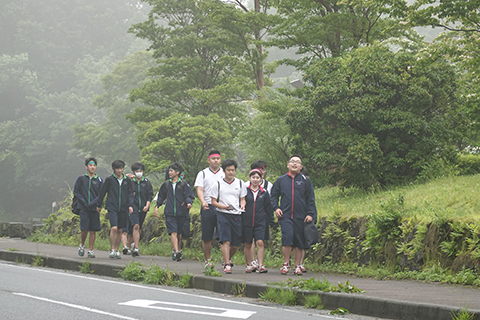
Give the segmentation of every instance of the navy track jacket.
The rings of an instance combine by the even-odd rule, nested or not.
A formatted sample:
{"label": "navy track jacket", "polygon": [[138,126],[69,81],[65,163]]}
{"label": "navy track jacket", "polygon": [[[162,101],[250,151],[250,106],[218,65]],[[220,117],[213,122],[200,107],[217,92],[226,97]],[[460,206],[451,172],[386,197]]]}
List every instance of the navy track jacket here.
{"label": "navy track jacket", "polygon": [[[313,186],[310,179],[300,173],[293,177],[288,173],[281,176],[274,183],[271,193],[271,203],[274,211],[279,208],[283,211],[283,219],[299,219],[304,220],[307,215],[311,215],[315,224],[318,217],[315,202],[315,198]],[[280,201],[280,205],[278,205],[279,199]]]}
{"label": "navy track jacket", "polygon": [[106,178],[100,192],[97,206],[101,208],[106,193],[108,193],[106,204],[106,208],[108,211],[123,212],[129,212],[129,207],[133,207],[134,194],[133,193],[133,184],[131,180],[124,175],[122,183],[123,184],[119,185],[118,180],[114,174]]}
{"label": "navy track jacket", "polygon": [[94,177],[90,178],[87,173],[78,177],[75,183],[73,194],[80,200],[77,204],[77,208],[81,210],[88,210],[92,211],[96,210],[97,203],[99,194],[103,183],[103,181],[96,173]]}
{"label": "navy track jacket", "polygon": [[187,204],[192,204],[194,199],[194,195],[190,185],[185,181],[183,188],[182,185],[181,180],[178,180],[175,187],[175,196],[173,193],[173,189],[171,180],[166,180],[162,185],[159,190],[157,202],[156,207],[162,206],[164,200],[167,199],[164,211],[165,216],[189,215],[189,209],[187,208]]}
{"label": "navy track jacket", "polygon": [[270,195],[267,191],[260,186],[258,192],[259,192],[255,201],[254,198],[253,192],[248,186],[247,188],[246,203],[245,212],[242,213],[242,226],[256,226],[261,225],[265,226],[272,225],[273,221],[273,209],[271,205]]}
{"label": "navy track jacket", "polygon": [[145,206],[147,202],[151,202],[153,197],[153,188],[150,181],[147,178],[143,177],[139,182],[134,178],[132,180],[134,195],[133,212],[142,212],[142,210]]}

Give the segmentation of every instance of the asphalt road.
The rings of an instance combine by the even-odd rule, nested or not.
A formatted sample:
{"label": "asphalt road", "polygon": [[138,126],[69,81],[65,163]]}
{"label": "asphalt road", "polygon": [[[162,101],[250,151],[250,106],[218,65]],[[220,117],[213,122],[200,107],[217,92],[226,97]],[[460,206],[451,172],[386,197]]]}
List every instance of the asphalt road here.
{"label": "asphalt road", "polygon": [[92,275],[86,275],[75,272],[64,272],[43,268],[38,268],[10,263],[0,263],[0,314],[2,319],[160,319],[182,320],[199,319],[273,319],[277,320],[306,319],[330,320],[335,319],[365,320],[374,318],[352,315],[339,317],[326,314],[325,310],[312,310],[299,307],[286,307],[274,305],[264,305],[257,300],[220,295],[208,291],[145,285]]}

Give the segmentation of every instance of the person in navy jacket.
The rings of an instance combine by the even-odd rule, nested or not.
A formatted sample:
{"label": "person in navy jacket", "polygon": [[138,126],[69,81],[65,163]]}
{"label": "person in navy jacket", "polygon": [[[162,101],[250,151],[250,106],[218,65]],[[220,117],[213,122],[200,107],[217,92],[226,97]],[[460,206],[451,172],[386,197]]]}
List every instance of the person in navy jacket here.
{"label": "person in navy jacket", "polygon": [[180,177],[183,170],[182,166],[178,162],[173,162],[169,167],[169,175],[170,179],[164,182],[160,188],[155,209],[155,215],[158,216],[158,207],[162,205],[165,199],[167,200],[164,209],[165,221],[168,233],[171,237],[171,242],[175,252],[175,257],[177,261],[180,261],[182,256],[181,249],[182,233],[183,226],[189,215],[189,210],[192,206],[194,195],[190,186],[185,180]]}
{"label": "person in navy jacket", "polygon": [[[256,271],[259,273],[265,273],[268,271],[263,264],[264,254],[264,243],[266,231],[273,220],[273,210],[271,204],[270,196],[267,190],[263,189],[262,185],[263,177],[261,170],[255,168],[250,171],[249,175],[250,179],[250,183],[247,189],[245,212],[242,213],[242,241],[245,245],[244,252],[246,263],[245,273],[250,273]],[[255,262],[254,256],[256,250],[252,250],[253,244],[253,238],[257,246],[257,254],[258,266]]]}
{"label": "person in navy jacket", "polygon": [[85,159],[85,165],[87,172],[77,178],[73,191],[74,195],[78,198],[77,207],[79,211],[81,235],[81,244],[79,245],[78,252],[79,256],[84,256],[85,247],[85,243],[88,233],[89,235],[89,250],[87,254],[88,258],[94,258],[95,256],[93,249],[96,237],[96,231],[101,231],[101,226],[99,216],[99,210],[97,211],[97,207],[98,196],[103,183],[103,180],[96,174],[97,160],[93,157]]}
{"label": "person in navy jacket", "polygon": [[292,250],[294,251],[295,268],[293,273],[300,275],[307,270],[303,266],[303,259],[305,251],[308,247],[305,242],[304,231],[304,223],[316,223],[317,215],[313,185],[308,177],[301,173],[302,167],[302,160],[300,156],[292,154],[287,165],[288,173],[279,177],[274,184],[271,193],[271,202],[277,218],[281,227],[282,237],[282,249],[284,258],[284,262],[281,270],[281,274],[286,275],[290,268],[290,258]]}
{"label": "person in navy jacket", "polygon": [[106,201],[106,209],[107,209],[111,227],[110,236],[111,249],[109,257],[120,259],[121,257],[118,249],[121,241],[122,229],[127,227],[127,219],[129,219],[129,214],[133,213],[133,204],[134,200],[133,185],[131,179],[127,178],[123,173],[125,164],[122,160],[115,160],[112,164],[113,174],[106,178],[99,195],[97,206],[99,210],[102,206],[105,195],[108,193]]}

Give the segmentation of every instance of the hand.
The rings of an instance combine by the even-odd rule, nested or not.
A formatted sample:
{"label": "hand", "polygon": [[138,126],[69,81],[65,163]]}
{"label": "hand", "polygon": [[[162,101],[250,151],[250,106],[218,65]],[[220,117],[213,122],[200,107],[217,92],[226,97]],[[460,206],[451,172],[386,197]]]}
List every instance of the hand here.
{"label": "hand", "polygon": [[135,175],[132,173],[127,173],[126,176],[131,179],[134,179]]}
{"label": "hand", "polygon": [[133,208],[131,207],[129,207],[129,214],[132,214],[133,212]]}
{"label": "hand", "polygon": [[312,216],[308,215],[305,217],[305,218],[304,222],[307,223],[311,223],[313,220]]}
{"label": "hand", "polygon": [[158,207],[155,207],[155,212],[154,213],[155,217],[159,217],[158,214]]}
{"label": "hand", "polygon": [[145,206],[142,210],[144,212],[148,212],[149,208],[149,206]]}
{"label": "hand", "polygon": [[276,209],[275,213],[277,217],[278,218],[282,218],[283,216],[283,211],[279,208],[277,209]]}
{"label": "hand", "polygon": [[96,207],[97,212],[100,213],[101,212],[101,208],[100,207]]}
{"label": "hand", "polygon": [[233,210],[233,206],[231,205],[225,205],[225,208],[223,209],[228,210]]}
{"label": "hand", "polygon": [[240,207],[240,211],[245,211],[245,205],[243,205]]}
{"label": "hand", "polygon": [[204,202],[202,202],[202,208],[205,210],[209,210],[209,206],[208,203]]}
{"label": "hand", "polygon": [[187,205],[187,209],[191,209],[192,205],[193,204],[188,203]]}

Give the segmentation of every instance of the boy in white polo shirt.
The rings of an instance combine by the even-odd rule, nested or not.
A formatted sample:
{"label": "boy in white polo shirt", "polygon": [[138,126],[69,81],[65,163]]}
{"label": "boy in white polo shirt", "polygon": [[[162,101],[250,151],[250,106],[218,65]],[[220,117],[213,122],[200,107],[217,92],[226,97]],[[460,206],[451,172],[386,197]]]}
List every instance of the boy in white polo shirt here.
{"label": "boy in white polo shirt", "polygon": [[212,188],[212,205],[217,208],[217,223],[218,229],[217,234],[221,247],[222,255],[224,263],[224,271],[227,275],[232,273],[232,268],[230,260],[237,250],[239,245],[242,233],[242,224],[241,215],[245,210],[246,203],[245,198],[247,191],[245,184],[242,180],[235,178],[237,164],[235,160],[227,159],[222,164],[222,168],[225,174],[224,178],[217,181],[217,186]]}
{"label": "boy in white polo shirt", "polygon": [[209,167],[199,172],[197,175],[194,186],[196,187],[197,194],[202,206],[200,214],[201,216],[202,244],[205,260],[205,267],[214,267],[211,258],[211,251],[212,241],[217,223],[216,207],[212,206],[211,197],[212,188],[217,186],[216,181],[224,178],[224,172],[220,166],[221,162],[220,152],[216,150],[213,150],[209,152],[208,160]]}

